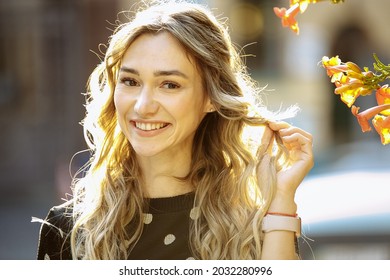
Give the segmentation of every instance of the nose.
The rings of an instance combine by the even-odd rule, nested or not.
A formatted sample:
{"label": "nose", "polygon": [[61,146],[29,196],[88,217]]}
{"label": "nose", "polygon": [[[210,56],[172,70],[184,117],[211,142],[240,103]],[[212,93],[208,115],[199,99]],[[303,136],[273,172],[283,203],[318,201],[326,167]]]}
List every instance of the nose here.
{"label": "nose", "polygon": [[134,109],[135,113],[141,117],[147,117],[155,114],[158,110],[159,105],[155,98],[155,97],[153,92],[154,91],[147,87],[142,87],[135,104]]}

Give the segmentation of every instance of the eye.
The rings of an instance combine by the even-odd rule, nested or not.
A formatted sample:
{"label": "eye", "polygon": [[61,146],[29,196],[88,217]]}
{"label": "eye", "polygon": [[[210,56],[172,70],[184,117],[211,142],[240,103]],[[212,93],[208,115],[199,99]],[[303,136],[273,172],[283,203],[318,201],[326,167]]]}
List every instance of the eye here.
{"label": "eye", "polygon": [[169,89],[176,89],[180,88],[180,85],[176,84],[178,83],[170,82],[165,82],[162,84],[162,88]]}
{"label": "eye", "polygon": [[120,78],[121,83],[126,84],[124,85],[132,87],[139,86],[139,84],[135,79],[126,77],[121,79]]}

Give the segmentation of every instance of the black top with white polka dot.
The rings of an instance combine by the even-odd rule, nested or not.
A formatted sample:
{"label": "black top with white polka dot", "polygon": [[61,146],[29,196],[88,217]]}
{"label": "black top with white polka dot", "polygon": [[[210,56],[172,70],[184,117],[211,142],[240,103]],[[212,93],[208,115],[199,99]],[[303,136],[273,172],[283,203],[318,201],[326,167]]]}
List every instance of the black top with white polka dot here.
{"label": "black top with white polka dot", "polygon": [[[190,193],[173,197],[150,199],[148,210],[143,216],[144,229],[138,242],[129,255],[129,259],[172,259],[193,259],[189,245],[189,225],[190,219],[196,218],[197,213],[195,208],[193,208],[194,193]],[[48,214],[46,219],[47,223],[42,224],[39,240],[37,259],[72,259],[70,247],[69,233],[72,225],[71,210],[68,202],[59,206],[53,207]]]}
{"label": "black top with white polka dot", "polygon": [[132,251],[129,257],[131,259],[187,259],[192,257],[189,247],[189,227],[190,215],[193,204],[194,194],[189,194],[166,198],[158,198],[150,200],[149,209],[148,213],[144,214],[144,229],[140,239]]}

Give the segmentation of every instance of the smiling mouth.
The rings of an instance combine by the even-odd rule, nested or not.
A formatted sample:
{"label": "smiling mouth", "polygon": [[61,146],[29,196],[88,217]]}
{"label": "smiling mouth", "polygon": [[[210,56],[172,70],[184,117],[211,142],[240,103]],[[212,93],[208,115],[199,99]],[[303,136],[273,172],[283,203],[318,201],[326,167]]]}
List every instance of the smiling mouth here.
{"label": "smiling mouth", "polygon": [[139,129],[145,131],[151,131],[161,129],[166,127],[170,124],[168,123],[148,123],[138,122],[134,122],[135,126]]}

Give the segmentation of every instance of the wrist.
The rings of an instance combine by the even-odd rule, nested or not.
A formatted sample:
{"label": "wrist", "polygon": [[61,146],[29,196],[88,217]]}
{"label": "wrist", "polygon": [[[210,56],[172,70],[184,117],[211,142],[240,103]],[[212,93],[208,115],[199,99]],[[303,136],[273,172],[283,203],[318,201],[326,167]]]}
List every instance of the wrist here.
{"label": "wrist", "polygon": [[295,215],[297,212],[297,204],[296,204],[294,199],[294,195],[277,193],[271,202],[268,212],[284,213],[292,215]]}

